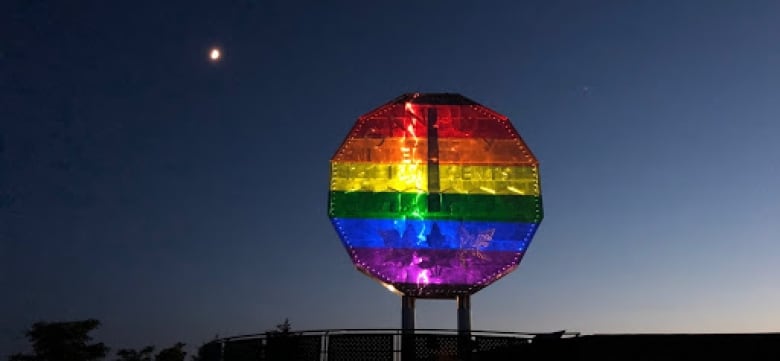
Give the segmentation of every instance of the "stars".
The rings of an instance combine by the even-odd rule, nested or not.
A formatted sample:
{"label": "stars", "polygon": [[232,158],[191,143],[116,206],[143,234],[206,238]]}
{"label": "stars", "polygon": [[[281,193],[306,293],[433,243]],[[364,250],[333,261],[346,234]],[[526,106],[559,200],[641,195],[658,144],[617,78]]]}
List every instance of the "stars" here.
{"label": "stars", "polygon": [[582,85],[579,90],[581,95],[583,95],[587,96],[591,95],[592,89],[592,87],[588,85]]}

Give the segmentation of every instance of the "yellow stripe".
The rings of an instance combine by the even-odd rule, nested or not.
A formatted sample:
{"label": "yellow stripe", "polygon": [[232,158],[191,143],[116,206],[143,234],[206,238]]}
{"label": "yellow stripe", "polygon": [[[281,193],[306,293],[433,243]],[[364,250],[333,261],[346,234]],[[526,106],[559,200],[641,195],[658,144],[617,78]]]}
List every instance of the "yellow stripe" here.
{"label": "yellow stripe", "polygon": [[[439,168],[440,193],[464,194],[525,195],[536,196],[540,194],[538,170],[536,166],[494,166],[441,164]],[[331,191],[339,191],[428,193],[427,164],[423,163],[415,164],[383,164],[352,162],[331,162]]]}
{"label": "yellow stripe", "polygon": [[[452,138],[440,138],[438,143],[439,147],[439,163],[497,165],[520,166],[534,166],[538,164],[536,160],[522,141],[517,139]],[[339,162],[403,163],[408,162],[427,162],[427,139],[407,137],[408,138],[363,138],[347,139],[332,160]]]}

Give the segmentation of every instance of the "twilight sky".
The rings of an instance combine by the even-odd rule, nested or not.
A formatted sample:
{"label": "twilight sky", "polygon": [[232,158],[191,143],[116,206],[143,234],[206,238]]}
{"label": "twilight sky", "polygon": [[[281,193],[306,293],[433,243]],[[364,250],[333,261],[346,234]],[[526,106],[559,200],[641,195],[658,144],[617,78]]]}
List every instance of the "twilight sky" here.
{"label": "twilight sky", "polygon": [[[179,339],[194,346],[213,337],[264,331],[288,316],[296,329],[400,327],[400,299],[355,270],[326,217],[329,160],[358,116],[405,92],[459,92],[509,117],[541,162],[545,218],[519,270],[473,296],[473,328],[522,331],[641,332],[743,332],[780,331],[780,70],[780,3],[773,1],[496,1],[348,2],[220,1],[61,2],[13,0],[0,3],[0,343],[0,355],[26,350],[22,331],[33,322],[99,318],[104,324],[96,336],[113,348],[171,344]],[[420,328],[455,328],[454,301],[419,301],[417,319]],[[211,46],[221,46],[225,57],[218,65],[207,61]]]}

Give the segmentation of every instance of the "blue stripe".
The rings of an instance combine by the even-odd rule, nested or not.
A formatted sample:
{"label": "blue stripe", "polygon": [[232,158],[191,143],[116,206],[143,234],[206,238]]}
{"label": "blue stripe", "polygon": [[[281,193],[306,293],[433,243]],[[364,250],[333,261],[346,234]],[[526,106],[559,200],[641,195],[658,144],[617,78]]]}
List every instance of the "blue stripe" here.
{"label": "blue stripe", "polygon": [[526,250],[537,228],[537,223],[482,221],[420,220],[341,218],[332,218],[333,224],[347,247],[354,248],[390,248],[423,249],[465,249],[489,251],[505,251],[522,252]]}

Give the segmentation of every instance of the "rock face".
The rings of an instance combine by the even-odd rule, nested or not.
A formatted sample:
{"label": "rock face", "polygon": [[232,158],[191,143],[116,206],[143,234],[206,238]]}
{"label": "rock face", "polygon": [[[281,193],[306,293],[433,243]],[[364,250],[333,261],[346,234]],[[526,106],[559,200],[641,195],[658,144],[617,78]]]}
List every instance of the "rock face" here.
{"label": "rock face", "polygon": [[513,271],[519,264],[543,217],[538,162],[507,118],[459,94],[414,94],[403,95],[360,117],[331,160],[329,217],[357,269],[398,293],[423,298],[447,298],[474,293]]}

